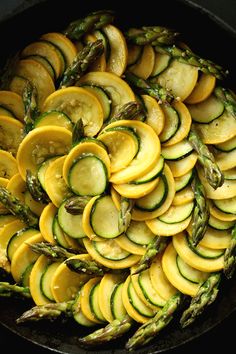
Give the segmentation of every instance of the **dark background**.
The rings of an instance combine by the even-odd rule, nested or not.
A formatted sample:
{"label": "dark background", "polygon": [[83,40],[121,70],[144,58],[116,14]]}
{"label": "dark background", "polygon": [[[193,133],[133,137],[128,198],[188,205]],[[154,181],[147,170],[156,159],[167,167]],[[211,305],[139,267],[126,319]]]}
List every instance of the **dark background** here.
{"label": "dark background", "polygon": [[[209,352],[213,352],[213,347],[217,349],[218,352],[224,351],[229,352],[230,349],[235,348],[235,339],[232,330],[234,331],[236,322],[236,313],[234,312],[221,323],[200,337],[175,349],[165,352],[167,354],[197,354],[200,352],[204,353]],[[209,12],[209,17],[216,16],[220,21],[224,21],[224,26],[230,30],[236,32],[236,0],[190,0],[187,2],[197,4]],[[11,353],[15,351],[26,354],[50,354],[51,352],[13,334],[7,329],[1,326],[0,327],[0,339],[1,351],[3,354],[3,347],[7,351]],[[0,7],[1,19],[10,17],[12,13],[16,13],[38,1],[12,0],[0,0]],[[233,53],[226,53],[226,56],[230,56]],[[235,51],[234,47],[231,52]],[[235,325],[231,325],[233,321]],[[219,51],[220,49],[220,42],[219,44]],[[212,40],[218,40],[216,38]]]}

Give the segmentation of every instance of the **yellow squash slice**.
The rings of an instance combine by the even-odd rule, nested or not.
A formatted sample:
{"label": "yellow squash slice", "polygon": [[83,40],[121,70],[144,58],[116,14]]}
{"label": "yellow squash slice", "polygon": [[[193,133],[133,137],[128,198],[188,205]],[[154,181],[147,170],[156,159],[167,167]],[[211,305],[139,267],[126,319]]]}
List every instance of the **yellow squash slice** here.
{"label": "yellow squash slice", "polygon": [[168,165],[170,168],[174,178],[179,177],[180,177],[184,175],[190,171],[191,170],[192,170],[195,165],[197,161],[198,157],[197,153],[193,152],[191,154],[186,157],[183,158],[183,159],[176,161],[167,161]]}
{"label": "yellow squash slice", "polygon": [[[231,239],[231,230],[220,230],[214,229],[208,226],[208,227],[202,239],[199,243],[199,245],[209,248],[216,249],[224,249],[228,247],[229,247]],[[187,230],[188,233],[191,237],[192,233],[192,225],[191,222]]]}
{"label": "yellow squash slice", "polygon": [[164,127],[165,121],[165,116],[160,104],[157,101],[157,100],[152,97],[148,95],[143,95],[140,97],[142,97],[146,110],[147,110],[146,115],[145,123],[149,125],[153,128],[157,135],[159,135],[162,131]]}
{"label": "yellow squash slice", "polygon": [[87,136],[93,136],[97,134],[102,126],[103,122],[103,110],[101,105],[97,97],[87,90],[81,87],[68,87],[56,91],[47,97],[45,101],[43,106],[42,111],[45,112],[52,110],[58,110],[63,112],[70,117],[71,121],[75,123],[78,119],[82,118],[84,126],[85,134]]}
{"label": "yellow squash slice", "polygon": [[57,209],[53,203],[49,203],[43,210],[39,220],[39,225],[40,231],[45,242],[46,241],[52,243],[50,244],[54,244],[56,243],[53,235],[53,221],[55,216],[57,212]]}
{"label": "yellow squash slice", "polygon": [[9,179],[15,175],[18,171],[17,164],[16,160],[10,152],[2,150],[0,150],[0,177],[3,178]]}
{"label": "yellow squash slice", "polygon": [[153,48],[150,44],[148,44],[144,46],[141,57],[140,58],[137,62],[129,67],[129,71],[130,71],[137,76],[141,78],[146,80],[151,74],[153,70],[155,59],[155,52]]}
{"label": "yellow squash slice", "polygon": [[17,152],[19,145],[23,138],[23,124],[19,121],[17,119],[6,116],[0,116],[0,134],[1,148],[7,151],[12,153],[15,156]]}
{"label": "yellow squash slice", "polygon": [[202,73],[199,79],[190,95],[185,99],[185,103],[190,104],[195,104],[201,102],[206,99],[210,96],[215,87],[216,80],[215,76],[208,74],[206,74]]}
{"label": "yellow squash slice", "polygon": [[114,184],[113,182],[113,187],[120,195],[124,197],[129,198],[135,199],[143,197],[148,194],[152,192],[158,184],[159,180],[159,178],[157,178],[154,180],[146,183],[140,184],[138,185],[129,183],[123,184]]}
{"label": "yellow squash slice", "polygon": [[168,224],[162,221],[157,218],[152,220],[147,220],[146,223],[152,232],[161,236],[171,236],[175,235],[175,234],[185,230],[188,226],[191,220],[191,216],[189,216],[189,217],[182,221],[174,224]]}
{"label": "yellow squash slice", "polygon": [[5,108],[10,110],[17,119],[23,122],[24,118],[24,107],[22,97],[17,93],[10,91],[5,90],[1,90],[0,93],[0,105]]}
{"label": "yellow squash slice", "polygon": [[58,155],[62,155],[66,154],[69,150],[71,146],[71,140],[72,134],[66,129],[61,127],[51,126],[50,127],[45,126],[33,130],[25,137],[18,150],[17,156],[17,160],[19,171],[24,181],[26,177],[26,170],[29,169],[32,173],[36,173],[38,166],[44,162],[48,158],[52,156]]}

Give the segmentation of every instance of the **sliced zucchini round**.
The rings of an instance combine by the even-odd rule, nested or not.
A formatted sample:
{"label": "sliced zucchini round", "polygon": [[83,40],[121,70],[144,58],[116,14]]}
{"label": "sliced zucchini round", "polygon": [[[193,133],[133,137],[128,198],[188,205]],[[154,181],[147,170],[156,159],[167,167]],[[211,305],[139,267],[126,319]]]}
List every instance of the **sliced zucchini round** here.
{"label": "sliced zucchini round", "polygon": [[167,105],[163,105],[161,106],[164,113],[165,118],[165,122],[164,127],[159,137],[161,142],[161,143],[165,143],[169,141],[175,134],[179,128],[180,126],[180,118],[177,111],[173,106]]}
{"label": "sliced zucchini round", "polygon": [[146,110],[146,116],[145,123],[151,126],[154,130],[158,136],[159,136],[164,128],[165,122],[165,116],[162,108],[158,101],[154,98],[148,95],[141,95],[141,98],[143,101],[144,106]]}
{"label": "sliced zucchini round", "polygon": [[152,73],[154,67],[155,59],[155,53],[153,47],[149,44],[148,44],[143,47],[142,53],[138,61],[134,64],[130,66],[129,67],[129,71],[141,78],[146,80]]}
{"label": "sliced zucchini round", "polygon": [[217,218],[212,215],[211,214],[208,223],[211,228],[218,230],[227,230],[231,229],[234,225],[234,221],[224,221]]}
{"label": "sliced zucchini round", "polygon": [[130,182],[132,184],[141,184],[153,181],[155,179],[160,176],[164,168],[164,160],[163,156],[160,156],[160,157],[156,164],[153,168],[152,170],[151,170],[147,173],[135,180]]}
{"label": "sliced zucchini round", "polygon": [[17,151],[20,144],[23,139],[23,124],[19,121],[17,119],[6,116],[0,116],[0,124],[1,128],[0,133],[1,148],[13,154],[13,156],[16,156]]}
{"label": "sliced zucchini round", "polygon": [[63,112],[61,112],[56,110],[52,110],[47,112],[46,112],[39,116],[36,120],[34,124],[34,126],[35,128],[43,126],[53,125],[63,127],[69,130],[70,131],[72,131],[73,127],[73,125],[69,117]]}
{"label": "sliced zucchini round", "polygon": [[49,300],[53,302],[55,300],[52,294],[51,289],[51,282],[55,272],[58,267],[61,263],[59,262],[52,262],[47,265],[42,275],[40,280],[40,284],[41,290],[44,296]]}
{"label": "sliced zucchini round", "polygon": [[195,104],[205,100],[210,96],[215,87],[216,79],[214,75],[202,73],[199,73],[198,80],[193,90],[189,96],[184,101],[188,104]]}
{"label": "sliced zucchini round", "polygon": [[152,220],[148,220],[146,221],[147,225],[151,230],[152,232],[161,236],[173,236],[178,233],[183,231],[186,230],[191,220],[192,215],[191,217],[191,215],[184,220],[176,223],[170,224],[166,223],[162,221],[158,218],[156,218]]}
{"label": "sliced zucchini round", "polygon": [[205,124],[207,124],[211,122],[215,119],[219,117],[223,114],[225,108],[223,103],[213,94],[212,94],[205,100],[199,103],[187,106],[194,122]]}
{"label": "sliced zucchini round", "polygon": [[219,150],[223,152],[229,152],[236,149],[236,136],[232,137],[232,138],[228,140],[228,138],[226,141],[219,144],[216,144],[214,147],[218,150]]}
{"label": "sliced zucchini round", "polygon": [[18,247],[29,238],[34,235],[38,234],[39,232],[38,230],[31,228],[23,228],[15,233],[10,239],[7,245],[7,247],[6,251],[8,259],[11,261],[14,254]]}
{"label": "sliced zucchini round", "polygon": [[179,177],[174,178],[175,182],[175,186],[176,192],[180,192],[183,189],[189,184],[190,184],[193,178],[193,170],[190,170],[185,174]]}
{"label": "sliced zucchini round", "polygon": [[122,321],[127,314],[127,312],[124,306],[122,299],[123,283],[119,283],[118,285],[117,283],[112,293],[110,299],[110,305],[113,318]]}
{"label": "sliced zucchini round", "polygon": [[187,219],[192,213],[194,206],[194,202],[191,201],[191,202],[186,203],[181,205],[175,206],[172,205],[165,213],[160,216],[159,215],[159,220],[165,223],[169,224],[173,224],[178,223]]}
{"label": "sliced zucchini round", "polygon": [[163,53],[155,53],[155,57],[154,66],[150,76],[152,78],[157,76],[161,73],[166,69],[167,69],[171,61],[171,57],[167,54]]}
{"label": "sliced zucchini round", "polygon": [[152,241],[155,236],[147,226],[145,222],[141,221],[137,221],[131,220],[131,222],[129,226],[126,231],[126,236],[133,242],[139,245],[143,246],[147,245]]}
{"label": "sliced zucchini round", "polygon": [[209,273],[200,271],[192,267],[185,262],[178,254],[176,257],[176,263],[179,271],[182,276],[193,283],[197,283],[196,284],[204,282],[208,277],[209,275]]}
{"label": "sliced zucchini round", "polygon": [[101,87],[94,85],[82,85],[83,89],[84,88],[93,94],[97,97],[103,109],[104,117],[104,122],[108,120],[110,116],[111,112],[111,99],[108,93]]}
{"label": "sliced zucchini round", "polygon": [[187,139],[184,139],[179,142],[173,145],[169,146],[164,146],[161,151],[162,155],[165,159],[166,160],[171,160],[169,161],[175,160],[173,161],[179,160],[186,157],[193,151],[193,147],[192,146]]}
{"label": "sliced zucchini round", "polygon": [[214,200],[214,205],[221,211],[225,213],[234,214],[236,214],[236,195],[235,197],[229,198],[224,199]]}
{"label": "sliced zucchini round", "polygon": [[68,213],[65,207],[66,200],[60,206],[57,213],[58,217],[58,221],[60,226],[64,232],[68,235],[73,238],[81,238],[85,237],[85,233],[83,229],[82,222],[82,214],[74,215]]}
{"label": "sliced zucchini round", "polygon": [[148,195],[155,189],[159,182],[159,178],[157,178],[153,180],[152,181],[140,184],[129,183],[119,184],[114,184],[113,182],[113,187],[121,196],[132,199],[136,199],[141,198],[147,195]]}

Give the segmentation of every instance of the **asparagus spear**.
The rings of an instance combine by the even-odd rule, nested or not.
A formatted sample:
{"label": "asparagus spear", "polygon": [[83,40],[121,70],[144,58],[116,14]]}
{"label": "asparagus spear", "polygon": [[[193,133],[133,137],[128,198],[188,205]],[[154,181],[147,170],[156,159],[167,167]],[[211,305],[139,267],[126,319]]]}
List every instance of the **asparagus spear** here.
{"label": "asparagus spear", "polygon": [[36,228],[38,227],[38,218],[31,210],[27,205],[23,204],[22,203],[19,199],[12,195],[6,188],[2,187],[0,187],[0,202],[14,215],[18,216],[20,220],[24,222],[29,226]]}
{"label": "asparagus spear", "polygon": [[68,317],[72,317],[73,315],[73,305],[74,301],[67,301],[69,302],[53,303],[47,303],[49,304],[35,306],[29,310],[24,312],[20,317],[15,320],[17,324],[26,322],[27,321],[38,321],[44,319],[54,320],[59,317],[63,314],[67,316]]}
{"label": "asparagus spear", "polygon": [[134,203],[132,200],[124,197],[121,197],[121,204],[119,212],[118,225],[120,232],[126,232],[126,231],[128,228],[131,221],[131,213]]}
{"label": "asparagus spear", "polygon": [[122,106],[108,122],[106,122],[106,126],[107,125],[116,121],[121,120],[131,120],[135,118],[140,114],[144,114],[143,109],[140,103],[134,101],[130,101]]}
{"label": "asparagus spear", "polygon": [[225,108],[230,114],[236,118],[236,101],[235,96],[230,92],[231,91],[219,86],[215,88],[214,93],[218,99],[220,99],[223,103],[225,107]]}
{"label": "asparagus spear", "polygon": [[168,300],[163,308],[159,310],[155,316],[140,327],[138,329],[134,334],[128,341],[126,345],[126,349],[131,351],[150,342],[162,329],[166,327],[173,318],[173,314],[179,307],[183,298],[183,294],[177,293]]}
{"label": "asparagus spear", "polygon": [[99,265],[96,261],[92,260],[86,261],[88,260],[76,259],[69,259],[65,261],[65,263],[69,269],[78,273],[82,273],[90,275],[99,276],[103,276],[105,273],[105,268]]}
{"label": "asparagus spear", "polygon": [[236,265],[236,224],[235,224],[231,232],[232,236],[230,244],[226,250],[225,249],[224,260],[224,270],[223,268],[224,273],[228,279],[231,279],[234,273]]}
{"label": "asparagus spear", "polygon": [[[78,249],[76,253],[74,250],[68,250],[58,245],[54,245],[48,242],[38,242],[40,243],[28,244],[27,242],[28,245],[31,249],[33,251],[36,253],[43,254],[49,258],[55,260],[65,260],[70,257],[75,255],[78,251]],[[80,250],[82,251],[83,254],[84,252],[84,250]]]}
{"label": "asparagus spear", "polygon": [[161,45],[163,44],[168,45],[173,43],[178,33],[169,28],[164,27],[160,26],[144,26],[139,29],[134,28],[130,28],[125,34],[126,39],[130,42],[137,45],[144,45],[151,44],[152,46]]}
{"label": "asparagus spear", "polygon": [[25,112],[24,120],[25,124],[24,130],[26,134],[33,129],[34,124],[35,120],[39,115],[40,113],[37,104],[37,91],[30,81],[28,81],[23,90],[22,97],[22,98],[24,106]]}
{"label": "asparagus spear", "polygon": [[189,134],[188,139],[191,144],[198,155],[198,160],[203,167],[204,169],[205,176],[211,186],[215,189],[216,189],[221,186],[224,182],[224,177],[216,162],[215,161],[214,155],[210,152],[207,146],[202,142],[201,138],[194,127],[195,126],[192,126]]}
{"label": "asparagus spear", "polygon": [[209,74],[213,75],[218,79],[224,79],[225,77],[228,73],[228,71],[223,69],[221,66],[215,63],[210,60],[202,58],[188,49],[182,49],[176,46],[177,45],[167,46],[161,46],[157,45],[155,48],[156,52],[160,53],[164,53],[169,55],[173,58],[178,60],[183,63],[198,67],[199,70],[207,74]]}
{"label": "asparagus spear", "polygon": [[73,128],[72,135],[72,146],[73,146],[77,145],[84,136],[85,136],[84,131],[84,126],[83,122],[81,118],[79,118],[77,122],[75,124]]}
{"label": "asparagus spear", "polygon": [[153,239],[148,245],[145,253],[141,258],[137,265],[136,265],[132,274],[137,274],[143,271],[148,268],[149,268],[150,264],[157,254],[163,251],[166,247],[168,242],[168,238],[166,237],[161,236],[157,236],[153,238]]}
{"label": "asparagus spear", "polygon": [[19,286],[15,284],[11,284],[8,282],[0,282],[0,297],[10,297],[14,295],[26,298],[31,298],[31,296],[30,291],[28,287],[25,287]]}
{"label": "asparagus spear", "polygon": [[65,71],[63,75],[62,79],[60,83],[59,88],[64,88],[69,86],[73,86],[79,79],[87,70],[92,63],[103,53],[104,49],[103,43],[101,39],[89,43],[80,51],[78,53],[71,64],[68,67]]}
{"label": "asparagus spear", "polygon": [[116,339],[123,335],[124,333],[128,332],[132,325],[132,321],[130,317],[129,316],[125,316],[124,320],[120,320],[116,319],[110,323],[105,327],[97,330],[90,334],[84,337],[79,339],[79,342],[88,346],[97,345],[103,344]]}
{"label": "asparagus spear", "polygon": [[41,185],[37,177],[37,175],[33,175],[31,171],[27,169],[26,172],[26,185],[28,190],[32,196],[34,200],[38,202],[45,203],[49,202],[49,198],[46,193],[41,186]]}
{"label": "asparagus spear", "polygon": [[174,96],[168,91],[163,87],[156,83],[152,83],[145,80],[128,71],[125,74],[125,78],[128,83],[133,87],[139,91],[139,93],[143,93],[148,94],[156,99],[161,103],[165,103],[167,104],[171,103],[174,99]]}
{"label": "asparagus spear", "polygon": [[64,33],[67,37],[73,40],[80,40],[83,36],[85,34],[101,28],[108,24],[113,22],[114,18],[114,14],[112,11],[108,10],[102,10],[94,12],[93,12],[89,14],[85,17],[72,22],[69,25],[65,30]]}
{"label": "asparagus spear", "polygon": [[193,213],[192,230],[192,242],[194,246],[198,246],[197,245],[201,240],[203,238],[206,231],[208,225],[208,221],[210,216],[209,207],[205,193],[205,191],[204,187],[200,181],[196,171],[192,183],[192,187],[194,192],[195,200],[195,204]]}
{"label": "asparagus spear", "polygon": [[77,215],[82,214],[85,207],[90,200],[92,198],[89,196],[73,196],[67,200],[65,204],[65,208],[67,212],[73,215]]}
{"label": "asparagus spear", "polygon": [[191,324],[204,310],[207,306],[211,304],[215,300],[218,293],[218,288],[220,281],[221,277],[221,273],[219,272],[217,273],[212,273],[205,282],[203,282],[196,295],[192,299],[189,306],[183,313],[180,320],[180,323],[183,328]]}

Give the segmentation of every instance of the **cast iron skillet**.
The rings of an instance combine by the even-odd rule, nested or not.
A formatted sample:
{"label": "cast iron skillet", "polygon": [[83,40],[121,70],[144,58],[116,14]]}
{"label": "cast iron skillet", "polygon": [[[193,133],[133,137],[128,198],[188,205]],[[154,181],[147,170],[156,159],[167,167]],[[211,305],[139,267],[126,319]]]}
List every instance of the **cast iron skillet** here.
{"label": "cast iron skillet", "polygon": [[[141,2],[132,4],[132,10],[127,10],[126,3],[102,0],[78,1],[73,0],[59,1],[34,1],[38,3],[4,21],[0,25],[0,36],[1,50],[0,67],[4,64],[7,57],[37,38],[41,34],[51,31],[62,31],[69,22],[85,15],[91,11],[102,9],[113,9],[117,13],[115,22],[122,30],[132,26],[151,25],[162,25],[174,28],[181,33],[184,41],[197,53],[216,62],[229,70],[230,74],[223,86],[235,90],[236,75],[235,58],[233,53],[236,43],[236,33],[214,16],[188,1],[173,0]],[[0,299],[0,323],[15,334],[42,347],[59,353],[68,354],[110,353],[125,354],[124,346],[132,331],[120,339],[107,345],[88,351],[78,346],[77,338],[89,333],[87,329],[79,326],[73,321],[64,322],[60,320],[53,322],[44,321],[16,326],[15,319],[34,304],[27,301],[8,299]],[[236,279],[230,280],[222,279],[219,294],[215,302],[190,326],[183,330],[179,326],[180,315],[176,314],[174,320],[148,345],[135,352],[139,353],[153,353],[167,352],[174,348],[179,347],[214,328],[235,312],[236,308]]]}

